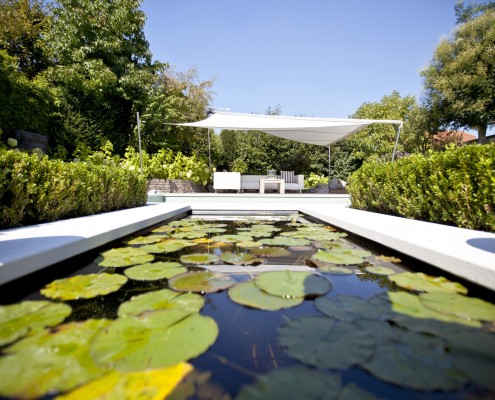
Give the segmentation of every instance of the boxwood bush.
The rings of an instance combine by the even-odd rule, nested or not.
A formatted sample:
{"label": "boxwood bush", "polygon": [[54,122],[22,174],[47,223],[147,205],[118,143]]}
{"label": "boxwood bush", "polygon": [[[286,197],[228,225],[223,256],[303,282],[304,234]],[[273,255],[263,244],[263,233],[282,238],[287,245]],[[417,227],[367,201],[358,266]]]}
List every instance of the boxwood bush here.
{"label": "boxwood bush", "polygon": [[0,227],[5,228],[76,217],[144,205],[147,200],[147,179],[135,171],[131,171],[121,166],[103,165],[81,162],[66,162],[50,159],[46,156],[10,150],[0,149]]}
{"label": "boxwood bush", "polygon": [[449,147],[445,152],[431,152],[425,155],[416,154],[391,162],[372,162],[366,163],[350,177],[347,188],[351,196],[351,207],[359,209],[467,228],[495,232],[495,143],[484,145],[474,145],[458,147]]}

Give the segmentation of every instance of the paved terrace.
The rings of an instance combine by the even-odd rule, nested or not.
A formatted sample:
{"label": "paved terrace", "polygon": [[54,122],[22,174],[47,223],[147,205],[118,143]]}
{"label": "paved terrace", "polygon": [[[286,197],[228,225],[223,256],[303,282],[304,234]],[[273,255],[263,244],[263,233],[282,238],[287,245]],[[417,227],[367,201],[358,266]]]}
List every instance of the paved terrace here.
{"label": "paved terrace", "polygon": [[446,226],[356,210],[348,208],[349,200],[348,195],[268,194],[263,195],[251,194],[173,194],[151,201],[161,201],[143,207],[14,229],[0,231],[0,285],[128,235],[179,215],[193,211],[273,211],[299,211],[320,219],[342,229],[376,242],[495,291],[495,234]]}

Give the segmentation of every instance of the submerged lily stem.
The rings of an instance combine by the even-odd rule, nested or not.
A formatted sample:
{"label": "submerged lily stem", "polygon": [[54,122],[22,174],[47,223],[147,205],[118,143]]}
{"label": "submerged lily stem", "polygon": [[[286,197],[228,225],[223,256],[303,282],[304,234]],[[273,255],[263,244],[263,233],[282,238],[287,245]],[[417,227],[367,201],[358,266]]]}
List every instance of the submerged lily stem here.
{"label": "submerged lily stem", "polygon": [[211,351],[210,355],[215,358],[221,363],[229,366],[234,369],[247,375],[253,378],[256,378],[257,374],[237,364],[230,361],[224,357],[219,355],[212,352]]}

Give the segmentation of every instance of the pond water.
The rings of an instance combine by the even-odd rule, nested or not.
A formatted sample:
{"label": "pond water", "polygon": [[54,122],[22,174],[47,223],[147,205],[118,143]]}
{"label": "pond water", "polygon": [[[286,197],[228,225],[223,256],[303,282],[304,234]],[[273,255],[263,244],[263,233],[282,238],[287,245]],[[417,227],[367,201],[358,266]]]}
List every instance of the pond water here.
{"label": "pond water", "polygon": [[[443,274],[435,269],[349,235],[301,214],[242,216],[191,215],[135,235],[109,247],[78,258],[85,264],[65,277],[36,278],[16,283],[16,295],[8,297],[3,289],[0,310],[0,394],[3,398],[90,399],[113,390],[113,398],[237,399],[484,399],[495,398],[495,310],[492,293]],[[70,265],[56,266],[56,273]],[[39,285],[31,292],[30,285]]]}

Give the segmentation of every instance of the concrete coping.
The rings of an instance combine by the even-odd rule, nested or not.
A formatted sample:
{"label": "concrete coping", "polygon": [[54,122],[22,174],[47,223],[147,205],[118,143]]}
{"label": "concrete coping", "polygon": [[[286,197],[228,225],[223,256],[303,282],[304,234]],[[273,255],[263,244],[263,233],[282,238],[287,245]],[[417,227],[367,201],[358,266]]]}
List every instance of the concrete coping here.
{"label": "concrete coping", "polygon": [[158,203],[136,208],[43,224],[0,231],[0,284],[3,284],[105,244],[157,224],[163,221],[191,211],[213,211],[230,210],[245,211],[296,210],[314,217],[340,228],[425,262],[443,270],[495,291],[495,234],[480,231],[464,229],[351,209],[341,204],[312,204],[303,206],[300,202],[281,204],[265,204],[261,202],[241,203],[218,202],[214,203],[201,203],[201,197],[185,205],[178,203]]}

